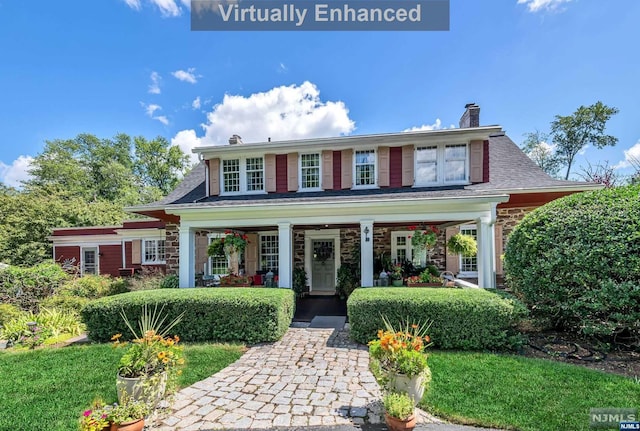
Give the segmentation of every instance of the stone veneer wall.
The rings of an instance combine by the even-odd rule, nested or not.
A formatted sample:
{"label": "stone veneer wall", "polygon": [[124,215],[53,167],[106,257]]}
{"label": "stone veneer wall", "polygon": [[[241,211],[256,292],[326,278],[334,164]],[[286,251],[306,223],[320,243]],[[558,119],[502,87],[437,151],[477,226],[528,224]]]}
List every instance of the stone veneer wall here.
{"label": "stone veneer wall", "polygon": [[179,274],[179,229],[177,224],[167,222],[165,226],[165,249],[166,271],[167,274]]}
{"label": "stone veneer wall", "polygon": [[496,223],[502,225],[503,229],[503,250],[506,250],[508,238],[510,234],[518,223],[522,220],[525,215],[537,207],[521,207],[517,208],[497,208],[497,218]]}

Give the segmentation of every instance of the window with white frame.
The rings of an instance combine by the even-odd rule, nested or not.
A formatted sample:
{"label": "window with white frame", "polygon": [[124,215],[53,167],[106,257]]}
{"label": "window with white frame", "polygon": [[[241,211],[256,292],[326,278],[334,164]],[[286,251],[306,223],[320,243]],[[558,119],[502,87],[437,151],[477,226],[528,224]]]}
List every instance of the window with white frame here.
{"label": "window with white frame", "polygon": [[[208,275],[224,275],[228,273],[229,263],[228,259],[224,253],[221,254],[209,256],[208,262],[209,266]],[[221,234],[213,234],[209,236],[209,243],[217,239],[223,235]]]}
{"label": "window with white frame", "polygon": [[438,182],[438,165],[437,161],[438,157],[438,146],[429,146],[427,147],[418,147],[416,150],[416,184],[426,184]]}
{"label": "window with white frame", "polygon": [[143,264],[165,264],[165,240],[159,239],[146,239],[142,242],[143,246],[142,254],[143,256]]}
{"label": "window with white frame", "polygon": [[247,192],[251,193],[258,192],[263,192],[265,187],[264,180],[265,175],[264,170],[264,157],[246,157],[248,158],[230,159],[222,160],[221,179],[222,189],[223,193],[234,193]]}
{"label": "window with white frame", "polygon": [[365,150],[361,151],[356,151],[354,161],[355,168],[354,177],[355,186],[372,186],[376,184],[376,157],[375,150]]}
{"label": "window with white frame", "polygon": [[265,271],[270,271],[277,272],[279,265],[279,240],[277,234],[260,234],[260,255],[261,269]]}
{"label": "window with white frame", "polygon": [[401,263],[407,260],[411,261],[415,266],[425,266],[426,264],[427,253],[425,249],[417,250],[412,246],[411,238],[412,232],[410,231],[398,231],[396,232],[392,232],[391,245],[391,258],[394,263]]}
{"label": "window with white frame", "polygon": [[251,158],[246,158],[246,187],[247,191],[260,191],[264,190],[264,163],[262,157],[255,157]]}
{"label": "window with white frame", "polygon": [[229,160],[223,160],[222,165],[223,187],[225,192],[240,192],[240,161],[237,159],[231,159]]}
{"label": "window with white frame", "polygon": [[444,176],[445,182],[465,181],[467,178],[467,148],[466,144],[458,144],[454,145],[445,145],[445,153],[444,168],[445,172]]}
{"label": "window with white frame", "polygon": [[[477,255],[471,256],[466,256],[460,255],[460,273],[465,276],[476,276],[478,271],[477,262]],[[477,239],[477,230],[475,225],[465,225],[460,228],[460,233],[464,235],[468,235],[474,237],[472,238]]]}
{"label": "window with white frame", "polygon": [[300,157],[300,167],[301,189],[319,189],[321,184],[320,183],[320,154],[316,153],[314,154],[302,154]]}

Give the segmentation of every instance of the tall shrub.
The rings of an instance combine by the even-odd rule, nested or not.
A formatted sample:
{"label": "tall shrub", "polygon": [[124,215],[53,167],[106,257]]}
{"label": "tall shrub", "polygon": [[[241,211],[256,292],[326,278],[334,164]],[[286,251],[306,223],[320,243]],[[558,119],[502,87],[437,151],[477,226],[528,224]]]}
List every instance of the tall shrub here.
{"label": "tall shrub", "polygon": [[575,331],[583,334],[624,339],[640,342],[640,186],[629,186],[572,195],[552,202],[529,213],[510,235],[505,255],[505,265],[508,283],[530,308],[533,315],[546,320],[557,328]]}
{"label": "tall shrub", "polygon": [[19,307],[23,310],[37,312],[38,310],[40,301],[50,296],[66,281],[70,279],[70,275],[65,272],[60,266],[52,262],[44,262],[29,268],[11,266],[1,271],[0,272],[0,302],[12,304]]}

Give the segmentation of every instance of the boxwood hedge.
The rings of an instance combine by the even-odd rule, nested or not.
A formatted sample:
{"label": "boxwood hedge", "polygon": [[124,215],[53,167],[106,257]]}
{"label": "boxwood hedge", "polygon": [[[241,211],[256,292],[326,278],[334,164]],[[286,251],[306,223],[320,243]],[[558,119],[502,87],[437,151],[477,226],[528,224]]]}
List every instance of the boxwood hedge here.
{"label": "boxwood hedge", "polygon": [[349,299],[347,305],[352,339],[365,344],[375,338],[378,330],[383,328],[382,316],[386,317],[396,327],[402,322],[419,323],[431,322],[429,334],[435,347],[444,349],[489,350],[515,348],[520,342],[520,337],[514,327],[527,312],[523,305],[514,300],[484,289],[418,288],[358,288]]}
{"label": "boxwood hedge", "polygon": [[534,317],[541,318],[557,328],[607,338],[626,339],[640,343],[640,186],[628,186],[571,195],[554,201],[529,213],[511,233],[505,255],[505,267],[509,285],[530,308]]}
{"label": "boxwood hedge", "polygon": [[170,321],[184,311],[184,318],[170,333],[179,335],[182,340],[195,342],[212,341],[234,341],[252,343],[275,341],[282,337],[291,323],[295,306],[293,292],[287,289],[244,288],[192,288],[188,289],[163,289],[132,292],[106,297],[93,301],[83,308],[81,313],[91,339],[102,342],[109,341],[114,334],[121,333],[125,337],[130,337],[130,332],[124,323],[120,313],[122,309],[131,322],[137,322],[144,304],[148,304],[152,309],[157,303],[159,307],[164,306],[163,312]]}

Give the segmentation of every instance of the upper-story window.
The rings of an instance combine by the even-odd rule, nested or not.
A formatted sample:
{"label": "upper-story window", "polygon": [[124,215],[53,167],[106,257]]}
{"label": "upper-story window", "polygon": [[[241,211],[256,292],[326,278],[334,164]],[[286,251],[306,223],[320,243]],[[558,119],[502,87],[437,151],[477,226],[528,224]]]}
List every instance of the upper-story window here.
{"label": "upper-story window", "polygon": [[315,153],[313,154],[301,154],[300,159],[300,185],[302,190],[316,189],[320,189],[320,180],[321,176],[320,171],[320,154]]}
{"label": "upper-story window", "polygon": [[142,253],[143,259],[142,264],[165,264],[165,240],[155,240],[144,240]]}
{"label": "upper-story window", "polygon": [[222,161],[222,193],[228,193],[251,192],[260,192],[264,191],[264,159],[261,157],[249,157],[245,159],[227,159]]}
{"label": "upper-story window", "polygon": [[363,151],[356,151],[354,161],[355,168],[354,171],[354,180],[355,186],[371,186],[376,185],[376,157],[375,150],[365,150]]}
{"label": "upper-story window", "polygon": [[420,186],[452,183],[450,184],[457,184],[468,182],[468,150],[466,144],[440,145],[427,146],[417,147],[415,157],[415,185]]}
{"label": "upper-story window", "polygon": [[467,181],[467,146],[464,144],[460,144],[456,145],[445,145],[445,159],[444,163],[445,173],[445,182],[463,181]]}

